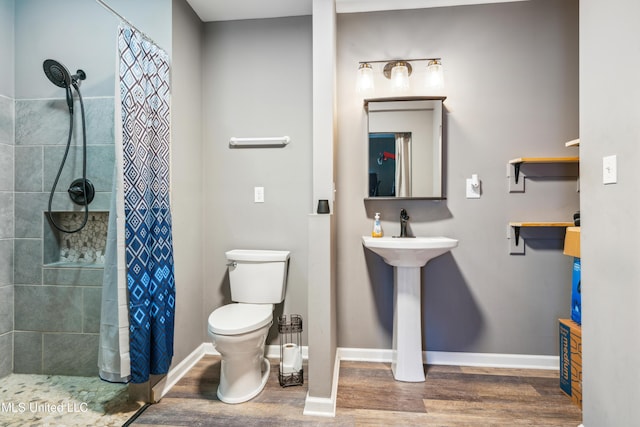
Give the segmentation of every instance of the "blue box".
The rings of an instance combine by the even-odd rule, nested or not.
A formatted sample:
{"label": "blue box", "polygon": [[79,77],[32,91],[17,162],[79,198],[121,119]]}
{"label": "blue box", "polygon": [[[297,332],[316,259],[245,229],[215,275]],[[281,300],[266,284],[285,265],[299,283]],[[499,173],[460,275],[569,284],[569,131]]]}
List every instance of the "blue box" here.
{"label": "blue box", "polygon": [[572,278],[571,308],[571,319],[577,323],[581,325],[581,258],[574,258]]}

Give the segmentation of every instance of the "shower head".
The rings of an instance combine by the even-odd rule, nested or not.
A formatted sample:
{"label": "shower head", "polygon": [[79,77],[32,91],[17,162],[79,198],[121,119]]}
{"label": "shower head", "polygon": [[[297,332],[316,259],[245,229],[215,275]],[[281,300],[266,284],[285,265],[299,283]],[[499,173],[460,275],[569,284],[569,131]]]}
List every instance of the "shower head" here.
{"label": "shower head", "polygon": [[44,60],[43,66],[44,72],[48,79],[54,84],[62,88],[69,88],[73,85],[79,85],[81,80],[87,79],[84,70],[79,70],[72,76],[66,67],[59,62],[51,59]]}
{"label": "shower head", "polygon": [[80,81],[86,79],[86,73],[82,70],[77,70],[76,74],[72,75],[69,72],[66,67],[59,62],[51,59],[46,59],[43,64],[44,73],[51,82],[57,86],[66,89],[66,99],[70,112],[73,113],[73,97],[71,87],[72,86],[79,92]]}
{"label": "shower head", "polygon": [[72,81],[71,76],[69,72],[65,66],[60,63],[52,59],[48,59],[43,62],[43,67],[45,74],[50,81],[57,86],[62,88],[66,88],[70,87]]}

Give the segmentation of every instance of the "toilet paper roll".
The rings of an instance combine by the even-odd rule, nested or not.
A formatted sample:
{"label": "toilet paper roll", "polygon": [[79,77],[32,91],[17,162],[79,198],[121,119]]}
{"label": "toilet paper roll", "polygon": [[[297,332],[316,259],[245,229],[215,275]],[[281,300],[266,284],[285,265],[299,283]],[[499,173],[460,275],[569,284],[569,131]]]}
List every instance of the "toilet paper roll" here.
{"label": "toilet paper roll", "polygon": [[287,343],[283,345],[282,360],[282,373],[285,374],[298,373],[302,368],[302,359],[300,349],[297,344],[291,343]]}

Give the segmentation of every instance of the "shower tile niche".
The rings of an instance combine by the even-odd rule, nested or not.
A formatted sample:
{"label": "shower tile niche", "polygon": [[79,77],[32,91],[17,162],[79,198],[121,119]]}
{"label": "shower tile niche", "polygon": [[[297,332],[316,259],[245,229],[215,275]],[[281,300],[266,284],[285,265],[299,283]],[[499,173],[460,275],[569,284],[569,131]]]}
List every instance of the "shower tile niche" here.
{"label": "shower tile niche", "polygon": [[[104,257],[106,245],[108,221],[109,212],[101,211],[89,212],[87,222],[83,229],[75,233],[65,233],[58,230],[50,223],[48,213],[45,213],[44,228],[43,232],[44,242],[43,261],[46,266],[93,267],[102,267],[104,263]],[[53,219],[61,227],[68,230],[74,230],[80,227],[84,220],[85,212],[52,212]]]}

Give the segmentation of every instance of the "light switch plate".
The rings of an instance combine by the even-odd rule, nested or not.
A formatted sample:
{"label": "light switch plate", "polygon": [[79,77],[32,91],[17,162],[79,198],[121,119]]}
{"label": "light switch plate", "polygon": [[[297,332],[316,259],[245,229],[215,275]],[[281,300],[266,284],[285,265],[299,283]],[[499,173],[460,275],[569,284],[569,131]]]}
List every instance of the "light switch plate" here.
{"label": "light switch plate", "polygon": [[613,184],[617,183],[617,155],[607,156],[603,157],[603,161],[602,165],[603,169],[602,176],[603,184]]}
{"label": "light switch plate", "polygon": [[254,187],[254,203],[264,203],[264,187]]}

